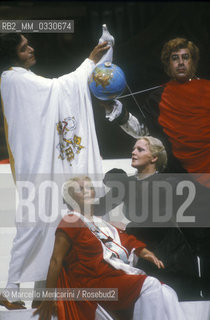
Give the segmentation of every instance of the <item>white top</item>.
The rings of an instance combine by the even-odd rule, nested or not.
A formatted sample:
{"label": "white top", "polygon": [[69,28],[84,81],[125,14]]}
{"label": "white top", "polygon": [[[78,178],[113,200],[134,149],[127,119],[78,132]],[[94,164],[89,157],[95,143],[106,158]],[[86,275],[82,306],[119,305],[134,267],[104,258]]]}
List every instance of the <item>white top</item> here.
{"label": "white top", "polygon": [[[60,214],[63,205],[60,190],[61,184],[73,175],[84,174],[102,174],[102,166],[96,134],[90,94],[88,86],[88,77],[96,65],[87,58],[76,71],[55,79],[48,79],[38,76],[32,72],[20,67],[15,67],[10,70],[3,72],[1,82],[1,90],[6,123],[5,127],[8,135],[8,144],[11,151],[10,156],[17,187],[20,196],[18,210],[16,214],[16,222],[24,222],[24,225],[17,226],[18,231],[14,242],[9,277],[11,281],[16,282],[45,280],[54,242],[54,235],[55,229],[61,218]],[[46,190],[46,184],[51,187],[52,195]],[[23,188],[23,179],[28,189]],[[45,222],[53,222],[53,225],[45,224]],[[21,201],[26,198],[30,200]],[[14,166],[12,160],[14,158]]]}
{"label": "white top", "polygon": [[27,174],[30,181],[30,174],[45,173],[84,173],[101,172],[101,161],[99,161],[99,151],[97,142],[90,94],[87,81],[89,76],[95,65],[91,60],[86,59],[76,71],[58,78],[59,79],[48,79],[38,76],[32,72],[20,67],[13,67],[11,70],[3,72],[1,80],[1,90],[4,108],[4,112],[8,125],[8,141],[14,160],[16,177],[20,174]]}
{"label": "white top", "polygon": [[[94,184],[94,177],[102,176],[102,166],[96,134],[90,93],[88,85],[88,78],[95,66],[93,60],[87,59],[75,71],[55,79],[48,79],[37,75],[30,71],[20,67],[14,67],[7,71],[3,72],[1,79],[1,90],[5,120],[5,126],[11,165],[19,194],[19,204],[16,216],[17,228],[17,232],[13,245],[9,274],[9,282],[37,281],[46,279],[47,272],[54,242],[54,234],[57,226],[62,217],[63,205],[60,192],[62,183],[72,177],[80,174],[90,176]],[[102,58],[99,63],[112,59],[112,46]]]}

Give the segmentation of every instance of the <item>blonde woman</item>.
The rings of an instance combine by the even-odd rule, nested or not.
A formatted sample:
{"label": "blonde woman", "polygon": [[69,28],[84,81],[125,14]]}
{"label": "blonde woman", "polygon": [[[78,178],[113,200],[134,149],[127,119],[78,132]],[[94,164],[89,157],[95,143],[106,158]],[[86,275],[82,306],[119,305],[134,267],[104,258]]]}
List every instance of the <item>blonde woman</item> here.
{"label": "blonde woman", "polygon": [[[54,249],[50,263],[47,279],[46,288],[67,288],[104,289],[118,288],[118,297],[116,301],[104,300],[99,303],[117,319],[126,320],[130,319],[139,320],[147,320],[149,317],[154,320],[162,320],[185,319],[184,315],[178,303],[177,297],[174,291],[169,287],[160,283],[157,279],[148,276],[141,270],[135,268],[131,264],[133,254],[150,261],[159,268],[164,268],[163,263],[151,252],[145,248],[145,244],[138,240],[134,237],[122,232],[100,218],[94,216],[94,209],[93,205],[95,196],[95,191],[89,177],[79,177],[69,181],[64,186],[64,198],[66,202],[71,203],[71,208],[74,207],[78,211],[70,211],[68,215],[64,217],[57,228]],[[95,319],[95,314],[98,301],[89,301],[88,299],[81,301],[44,301],[34,313],[40,315],[39,320],[47,320],[51,319],[51,315],[57,311],[59,320],[90,320]]]}
{"label": "blonde woman", "polygon": [[[126,227],[126,232],[134,236],[147,244],[147,248],[156,253],[161,259],[165,265],[165,269],[159,269],[155,268],[149,263],[140,259],[137,266],[144,269],[146,273],[155,277],[171,286],[176,292],[180,300],[191,300],[200,299],[200,280],[198,272],[197,260],[196,255],[189,242],[187,234],[188,230],[177,228],[176,219],[177,210],[186,199],[186,195],[180,196],[176,196],[176,189],[179,181],[175,175],[169,174],[165,174],[164,170],[167,164],[167,154],[163,143],[158,139],[151,136],[143,136],[136,140],[132,153],[131,166],[137,169],[135,175],[129,176],[122,170],[118,169],[114,169],[108,172],[105,177],[105,184],[111,188],[109,192],[103,197],[95,207],[95,215],[102,215],[110,211],[123,202],[123,212],[125,216],[130,222]],[[190,214],[193,209],[193,202],[186,213]],[[116,214],[113,218],[117,219]]]}

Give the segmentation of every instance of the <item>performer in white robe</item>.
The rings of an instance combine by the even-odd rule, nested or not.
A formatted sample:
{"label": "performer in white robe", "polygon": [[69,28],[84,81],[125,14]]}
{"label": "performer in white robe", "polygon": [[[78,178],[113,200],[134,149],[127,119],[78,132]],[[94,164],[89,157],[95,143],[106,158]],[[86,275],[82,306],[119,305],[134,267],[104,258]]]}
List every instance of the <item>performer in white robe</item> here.
{"label": "performer in white robe", "polygon": [[[88,86],[88,78],[95,66],[95,62],[106,52],[100,63],[112,59],[112,49],[105,44],[99,45],[94,49],[90,58],[85,60],[76,71],[55,79],[48,79],[38,76],[26,68],[21,66],[13,67],[1,74],[1,91],[5,120],[5,126],[11,165],[13,174],[20,192],[22,192],[22,185],[19,181],[25,181],[34,183],[28,197],[33,197],[33,192],[37,192],[36,187],[46,178],[52,181],[56,180],[56,174],[63,182],[71,174],[101,174],[102,170],[100,154],[96,135],[90,94]],[[45,280],[54,241],[54,234],[56,226],[43,225],[37,224],[37,213],[41,221],[42,217],[50,217],[53,207],[53,203],[46,204],[35,198],[35,211],[24,208],[19,206],[18,219],[27,224],[17,224],[17,230],[12,249],[8,280],[8,287],[12,287],[14,283]],[[61,220],[58,216],[56,221]],[[30,222],[34,222],[31,227]],[[22,39],[27,40],[21,35]]]}

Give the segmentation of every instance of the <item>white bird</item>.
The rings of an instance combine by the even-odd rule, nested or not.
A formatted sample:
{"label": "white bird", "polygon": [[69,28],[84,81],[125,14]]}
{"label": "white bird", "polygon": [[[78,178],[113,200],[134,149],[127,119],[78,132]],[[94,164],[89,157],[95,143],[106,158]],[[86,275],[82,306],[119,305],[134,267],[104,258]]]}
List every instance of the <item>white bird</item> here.
{"label": "white bird", "polygon": [[99,43],[101,43],[105,41],[109,42],[108,43],[108,46],[109,44],[112,48],[114,45],[114,37],[110,34],[106,25],[107,24],[103,24],[102,27],[102,35],[100,39],[99,38]]}

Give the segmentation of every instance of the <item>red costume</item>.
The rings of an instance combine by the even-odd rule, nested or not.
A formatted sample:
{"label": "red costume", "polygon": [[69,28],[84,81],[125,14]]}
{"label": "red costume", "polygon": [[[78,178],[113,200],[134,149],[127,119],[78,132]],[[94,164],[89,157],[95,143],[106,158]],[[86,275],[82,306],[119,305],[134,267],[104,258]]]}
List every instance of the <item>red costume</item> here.
{"label": "red costume", "polygon": [[[102,244],[80,218],[70,223],[62,220],[57,229],[57,232],[61,231],[66,233],[72,245],[69,253],[66,257],[59,278],[57,285],[58,288],[118,288],[118,301],[104,301],[100,302],[101,305],[110,310],[124,310],[132,307],[138,297],[144,281],[147,275],[133,275],[127,274],[122,270],[115,269],[104,260]],[[61,320],[68,319],[77,320],[86,320],[88,315],[88,320],[95,319],[95,311],[97,307],[97,301],[74,301],[58,301],[58,319]],[[135,253],[145,247],[145,244],[138,240],[134,236],[130,236],[125,233],[118,230],[120,238],[122,244],[130,253],[133,248],[136,248]]]}
{"label": "red costume", "polygon": [[[206,80],[199,80],[195,79],[183,84],[173,81],[167,83],[161,96],[161,99],[159,105],[159,116],[158,121],[171,142],[173,154],[178,158],[184,168],[190,173],[210,173],[210,109],[210,81]],[[201,175],[197,180],[210,188],[210,180],[209,175]]]}

